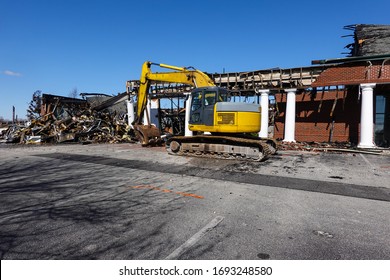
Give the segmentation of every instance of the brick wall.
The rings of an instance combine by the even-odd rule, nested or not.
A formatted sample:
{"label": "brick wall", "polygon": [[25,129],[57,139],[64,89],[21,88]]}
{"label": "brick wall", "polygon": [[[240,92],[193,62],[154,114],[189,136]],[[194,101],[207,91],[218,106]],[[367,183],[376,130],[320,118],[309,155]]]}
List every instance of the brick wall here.
{"label": "brick wall", "polygon": [[[319,142],[338,141],[342,142],[347,141],[357,143],[358,139],[360,116],[360,100],[358,100],[358,87],[351,87],[347,90],[341,89],[338,90],[296,93],[296,120],[295,141]],[[284,125],[286,105],[286,93],[280,93],[275,95],[277,106],[279,113],[275,118],[274,138],[278,139],[283,139],[284,135]]]}
{"label": "brick wall", "polygon": [[339,85],[355,85],[363,83],[374,83],[381,84],[390,83],[390,61],[386,60],[383,61],[363,62],[344,64],[330,67],[321,73],[320,75],[312,85],[314,87],[326,86]]}

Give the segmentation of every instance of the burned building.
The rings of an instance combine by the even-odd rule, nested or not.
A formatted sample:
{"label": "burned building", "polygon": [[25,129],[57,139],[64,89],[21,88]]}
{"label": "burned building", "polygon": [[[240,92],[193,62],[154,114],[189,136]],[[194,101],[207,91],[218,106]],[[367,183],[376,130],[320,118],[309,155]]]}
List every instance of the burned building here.
{"label": "burned building", "polygon": [[42,100],[41,111],[40,115],[43,117],[51,113],[56,119],[63,119],[75,115],[77,112],[82,111],[88,108],[88,104],[86,100],[80,99],[61,96],[49,94],[42,94]]}
{"label": "burned building", "polygon": [[94,93],[94,98],[88,99],[83,99],[73,98],[49,94],[43,94],[39,103],[40,115],[34,117],[25,125],[15,125],[8,128],[5,137],[6,143],[55,143],[69,141],[73,141],[86,143],[95,142],[107,142],[111,143],[126,142],[133,142],[129,133],[130,128],[127,120],[126,109],[128,97],[127,92],[116,96],[97,96]]}
{"label": "burned building", "polygon": [[[217,73],[209,75],[216,85],[229,89],[235,97],[262,105],[262,129],[259,134],[262,137],[270,136],[285,142],[347,142],[362,148],[388,147],[390,143],[390,25],[353,25],[345,28],[353,31],[354,42],[346,47],[351,51],[348,57],[332,59],[314,60],[311,66],[284,69],[280,68],[229,73]],[[155,83],[150,94],[154,98],[165,97],[170,94],[175,96],[191,90],[187,86],[179,85],[172,86],[162,83]],[[138,80],[128,81],[128,85],[137,84]],[[272,110],[269,110],[271,104]]]}

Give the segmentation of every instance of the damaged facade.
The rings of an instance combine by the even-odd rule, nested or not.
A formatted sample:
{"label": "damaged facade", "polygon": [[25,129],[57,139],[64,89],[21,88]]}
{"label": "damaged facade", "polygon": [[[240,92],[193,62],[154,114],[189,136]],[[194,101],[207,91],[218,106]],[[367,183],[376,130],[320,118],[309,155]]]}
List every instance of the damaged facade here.
{"label": "damaged facade", "polygon": [[42,101],[40,113],[41,117],[45,118],[45,116],[50,115],[57,119],[67,118],[74,115],[78,112],[84,110],[88,107],[86,100],[74,98],[60,96],[49,94],[42,94]]}

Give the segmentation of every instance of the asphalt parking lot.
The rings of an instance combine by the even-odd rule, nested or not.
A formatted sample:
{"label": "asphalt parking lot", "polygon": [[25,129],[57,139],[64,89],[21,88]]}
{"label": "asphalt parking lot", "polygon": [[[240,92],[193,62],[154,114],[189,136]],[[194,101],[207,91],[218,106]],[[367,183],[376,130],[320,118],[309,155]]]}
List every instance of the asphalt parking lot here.
{"label": "asphalt parking lot", "polygon": [[143,148],[136,144],[31,146],[7,145],[0,145],[0,259],[388,259],[390,255],[389,219],[390,215],[390,157],[365,154],[282,151],[263,163],[178,157],[168,155],[163,148]]}

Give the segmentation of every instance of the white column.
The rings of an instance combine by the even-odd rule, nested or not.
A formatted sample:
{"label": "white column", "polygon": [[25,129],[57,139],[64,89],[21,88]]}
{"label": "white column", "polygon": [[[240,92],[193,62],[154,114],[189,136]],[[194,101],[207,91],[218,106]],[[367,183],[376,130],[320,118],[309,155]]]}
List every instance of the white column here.
{"label": "white column", "polygon": [[132,124],[133,123],[135,118],[134,109],[134,102],[132,97],[131,96],[129,100],[127,100],[127,109],[128,121],[128,125],[131,127],[133,127]]}
{"label": "white column", "polygon": [[373,104],[374,106],[373,97],[373,90],[376,84],[372,83],[368,84],[360,84],[361,92],[361,116],[360,133],[360,137],[358,147],[361,148],[373,148],[377,146],[374,143],[374,111]]}
{"label": "white column", "polygon": [[[150,125],[150,124],[151,118],[150,120],[151,114],[150,115],[151,111],[151,103],[149,98],[147,96],[147,103],[146,107],[144,111],[144,115],[143,124],[146,125]],[[149,123],[148,121],[149,119]]]}
{"label": "white column", "polygon": [[261,102],[260,100],[261,108],[261,126],[260,131],[258,135],[262,138],[268,138],[269,115],[269,92],[271,92],[267,89],[263,90],[258,90],[257,92],[261,94]]}
{"label": "white column", "polygon": [[149,100],[150,108],[153,109],[158,109],[159,107],[158,103],[158,99],[152,99],[154,100]]}
{"label": "white column", "polygon": [[286,109],[285,118],[284,137],[284,142],[295,142],[295,126],[296,104],[296,90],[297,89],[294,88],[290,89],[285,89],[285,92],[287,92],[287,96]]}
{"label": "white column", "polygon": [[191,93],[184,93],[187,97],[187,99],[185,104],[186,108],[185,115],[185,136],[193,136],[193,132],[190,130],[189,129],[190,112],[191,110]]}

